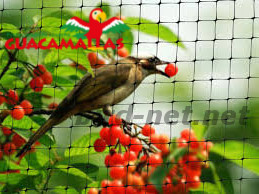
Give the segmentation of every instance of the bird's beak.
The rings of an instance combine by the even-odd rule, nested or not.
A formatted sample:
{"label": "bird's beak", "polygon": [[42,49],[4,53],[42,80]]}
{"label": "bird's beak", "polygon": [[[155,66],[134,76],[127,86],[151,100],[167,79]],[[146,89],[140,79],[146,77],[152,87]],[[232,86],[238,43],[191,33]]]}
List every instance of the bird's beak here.
{"label": "bird's beak", "polygon": [[106,20],[106,16],[105,12],[100,12],[102,13],[98,14],[97,19],[100,23],[104,22]]}
{"label": "bird's beak", "polygon": [[[161,70],[156,67],[156,73],[164,76],[168,78],[170,78],[170,76],[168,76],[165,72]],[[156,66],[165,65],[170,63],[171,62],[164,61],[160,61],[160,62],[156,64]]]}

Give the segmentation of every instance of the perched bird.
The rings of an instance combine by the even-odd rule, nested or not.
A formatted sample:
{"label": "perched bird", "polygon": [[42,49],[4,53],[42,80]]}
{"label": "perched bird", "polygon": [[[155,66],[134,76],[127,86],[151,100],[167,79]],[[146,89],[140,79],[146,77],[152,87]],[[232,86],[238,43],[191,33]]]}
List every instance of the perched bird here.
{"label": "perched bird", "polygon": [[157,68],[157,66],[169,63],[170,62],[161,61],[159,58],[155,57],[143,58],[128,57],[120,60],[116,63],[108,64],[96,70],[94,76],[88,73],[78,82],[74,88],[68,95],[59,105],[49,118],[32,136],[22,149],[17,155],[17,157],[28,151],[30,148],[37,140],[54,126],[59,124],[73,115],[102,108],[105,115],[111,115],[111,106],[120,102],[129,96],[140,84],[147,76],[154,74],[160,74],[164,76],[169,77],[167,74]]}
{"label": "perched bird", "polygon": [[[92,39],[96,39],[96,46],[99,47],[100,43],[100,38],[102,34],[103,33],[107,33],[111,32],[116,33],[121,33],[129,29],[129,27],[122,21],[116,17],[113,17],[106,21],[106,16],[105,12],[101,9],[100,8],[96,8],[91,11],[89,17],[89,23],[88,23],[77,17],[73,17],[67,21],[65,25],[62,26],[63,29],[66,29],[66,31],[77,31],[79,30],[83,32],[88,39],[88,46],[91,47],[91,41]],[[83,36],[79,32],[76,36],[79,38]]]}

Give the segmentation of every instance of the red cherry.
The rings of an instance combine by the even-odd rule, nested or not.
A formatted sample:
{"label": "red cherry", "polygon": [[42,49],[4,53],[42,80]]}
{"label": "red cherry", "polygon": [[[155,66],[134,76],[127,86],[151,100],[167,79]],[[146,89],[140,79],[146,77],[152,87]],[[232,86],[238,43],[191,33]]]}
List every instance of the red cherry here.
{"label": "red cherry", "polygon": [[101,67],[105,65],[106,64],[104,60],[102,59],[98,59],[97,54],[95,53],[89,53],[88,56],[87,56],[90,63],[91,67],[96,69]]}
{"label": "red cherry", "polygon": [[100,135],[102,139],[104,139],[107,145],[115,145],[117,141],[117,140],[122,134],[122,130],[120,126],[116,125],[115,125],[110,128],[104,128],[100,131]]}
{"label": "red cherry", "polygon": [[128,151],[124,153],[124,157],[125,161],[133,161],[137,160],[137,154],[133,151]]}
{"label": "red cherry", "polygon": [[102,139],[97,139],[94,143],[94,148],[96,152],[103,152],[105,150],[106,146],[106,144],[104,140]]}
{"label": "red cherry", "polygon": [[125,190],[125,194],[138,194],[139,192],[132,186],[126,186]]}
{"label": "red cherry", "polygon": [[38,64],[34,69],[33,71],[35,76],[39,76],[45,73],[46,71],[46,69],[44,65]]}
{"label": "red cherry", "polygon": [[155,185],[149,185],[151,184],[147,185],[145,188],[145,192],[147,193],[158,194],[160,193],[156,190]]}
{"label": "red cherry", "polygon": [[93,67],[91,68],[97,69],[105,65],[107,63],[102,59],[98,59],[96,64],[90,66]]}
{"label": "red cherry", "polygon": [[118,135],[119,137],[120,135],[122,132],[121,133],[121,128],[118,126],[113,126],[113,127],[108,129],[106,132],[106,134],[100,134],[101,138],[103,136],[104,139],[107,145],[115,145],[117,142]]}
{"label": "red cherry", "polygon": [[178,71],[178,67],[174,64],[168,64],[165,69],[165,73],[169,76],[172,77],[176,75]]}
{"label": "red cherry", "polygon": [[161,144],[160,143],[160,135],[156,134],[152,134],[154,135],[151,135],[150,140],[151,143],[155,145],[153,146],[157,146],[155,147],[159,148]]}
{"label": "red cherry", "polygon": [[137,153],[141,151],[143,146],[142,145],[140,140],[136,138],[132,138],[131,140],[130,147],[130,151],[133,151]]}
{"label": "red cherry", "polygon": [[194,189],[199,188],[200,184],[200,180],[199,176],[195,176],[193,177],[187,177],[187,182],[186,186],[187,188],[191,188]]}
{"label": "red cherry", "polygon": [[114,166],[116,167],[111,167],[110,170],[110,175],[112,179],[120,179],[124,177],[125,175],[125,170],[123,166]]}
{"label": "red cherry", "polygon": [[121,125],[122,123],[122,119],[120,118],[116,115],[111,115],[113,116],[110,116],[108,121],[109,125]]}
{"label": "red cherry", "polygon": [[120,165],[124,164],[125,160],[123,155],[118,153],[114,153],[111,158],[112,165]]}
{"label": "red cherry", "polygon": [[144,155],[139,159],[143,162],[146,161],[147,161],[148,157],[146,154]]}
{"label": "red cherry", "polygon": [[191,137],[190,140],[190,148],[193,149],[198,149],[200,147],[200,143],[197,139],[196,137]]}
{"label": "red cherry", "polygon": [[30,87],[36,92],[41,92],[43,88],[44,84],[44,83],[41,77],[36,77],[32,79],[29,84],[30,84]]}
{"label": "red cherry", "polygon": [[97,54],[92,52],[93,53],[89,53],[88,56],[87,55],[89,61],[91,65],[95,65],[97,62]]}
{"label": "red cherry", "polygon": [[159,138],[159,142],[163,144],[166,144],[170,143],[170,137],[169,139],[168,135],[164,134],[161,134]]}
{"label": "red cherry", "polygon": [[50,72],[47,71],[39,77],[43,78],[42,79],[45,85],[50,85],[51,84],[53,80],[52,75]]}
{"label": "red cherry", "polygon": [[210,147],[213,147],[213,143],[209,141],[207,142],[208,141],[205,142],[204,140],[202,143],[201,141],[202,149],[203,149],[207,151],[208,151],[212,148]]}
{"label": "red cherry", "polygon": [[118,50],[118,55],[121,57],[128,57],[129,55],[129,51],[124,47],[119,49]]}
{"label": "red cherry", "polygon": [[106,167],[108,167],[113,164],[110,163],[112,163],[111,160],[112,156],[111,155],[107,155],[105,158],[105,163]]}
{"label": "red cherry", "polygon": [[88,194],[98,194],[99,192],[99,190],[95,188],[91,188],[90,190],[89,188]]}
{"label": "red cherry", "polygon": [[191,137],[195,137],[195,132],[194,134],[193,130],[189,129],[184,129],[181,133],[181,137],[187,140],[188,141],[189,141]]}
{"label": "red cherry", "polygon": [[10,142],[5,144],[3,149],[4,149],[5,156],[6,155],[10,155],[14,153],[15,153],[16,149],[16,147],[14,143]]}
{"label": "red cherry", "polygon": [[163,160],[160,154],[152,154],[148,159],[148,164],[151,166],[155,167],[161,165],[163,162]]}
{"label": "red cherry", "polygon": [[180,139],[177,139],[178,147],[183,148],[188,146],[188,144],[186,140],[187,139],[182,138],[178,138]]}
{"label": "red cherry", "polygon": [[103,180],[101,183],[101,187],[104,188],[110,185],[111,181],[107,180]]}
{"label": "red cherry", "polygon": [[12,130],[10,128],[2,126],[4,127],[1,128],[4,135],[7,136],[11,135],[12,134]]}
{"label": "red cherry", "polygon": [[11,88],[6,95],[7,96],[6,100],[8,104],[13,105],[14,105],[19,101],[19,97],[16,91],[15,90],[11,90]]}
{"label": "red cherry", "polygon": [[114,193],[123,194],[125,193],[125,189],[124,186],[120,180],[113,180],[110,184],[109,186],[111,187],[107,188],[107,193],[113,193],[116,194]]}
{"label": "red cherry", "polygon": [[155,129],[149,125],[148,124],[144,125],[144,127],[142,129],[141,133],[146,136],[150,136],[151,134],[155,134]]}
{"label": "red cherry", "polygon": [[24,109],[23,108],[23,107],[16,105],[18,106],[14,106],[13,110],[11,111],[11,115],[14,119],[19,120],[20,120],[24,117],[25,113]]}
{"label": "red cherry", "polygon": [[54,102],[52,103],[50,103],[48,107],[49,110],[55,110],[58,106],[58,104]]}
{"label": "red cherry", "polygon": [[105,127],[101,129],[100,133],[100,137],[104,140],[108,139],[109,131],[110,129],[107,127]]}
{"label": "red cherry", "polygon": [[12,142],[14,143],[17,148],[18,148],[25,144],[26,142],[26,140],[19,135],[18,134],[14,134],[12,138]]}
{"label": "red cherry", "polygon": [[122,133],[120,139],[120,141],[121,145],[125,146],[129,146],[131,137],[127,134]]}
{"label": "red cherry", "polygon": [[31,103],[27,100],[23,100],[20,104],[21,107],[23,107],[25,114],[28,115],[32,113],[33,109],[33,107]]}
{"label": "red cherry", "polygon": [[0,105],[2,105],[5,101],[6,103],[6,99],[2,92],[0,92]]}

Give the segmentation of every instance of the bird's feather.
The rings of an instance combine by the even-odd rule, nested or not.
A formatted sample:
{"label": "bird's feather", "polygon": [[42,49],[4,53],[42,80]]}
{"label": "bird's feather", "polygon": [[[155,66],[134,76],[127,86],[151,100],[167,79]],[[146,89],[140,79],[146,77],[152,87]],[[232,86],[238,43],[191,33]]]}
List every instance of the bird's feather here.
{"label": "bird's feather", "polygon": [[120,33],[124,32],[130,28],[124,23],[124,22],[119,19],[115,17],[112,18],[108,20],[103,23],[102,22],[103,28],[103,33],[107,33],[111,32],[116,33]]}
{"label": "bird's feather", "polygon": [[68,95],[59,105],[46,122],[41,127],[29,140],[19,153],[16,155],[19,156],[23,154],[28,151],[33,144],[44,134],[54,126],[57,125],[71,116],[76,114],[82,111],[89,111],[103,106],[107,103],[102,101],[102,104],[95,104],[95,106],[91,106],[95,100],[108,94],[113,90],[123,85],[128,80],[129,74],[131,70],[133,65],[135,65],[133,58],[130,57],[123,59],[116,64],[110,64],[96,70],[94,77],[88,73],[80,80],[74,88]]}
{"label": "bird's feather", "polygon": [[82,31],[85,33],[89,31],[90,29],[89,24],[81,19],[75,16],[76,17],[73,17],[67,21],[65,25],[62,26],[62,29],[65,29],[67,31],[77,31],[81,30]]}

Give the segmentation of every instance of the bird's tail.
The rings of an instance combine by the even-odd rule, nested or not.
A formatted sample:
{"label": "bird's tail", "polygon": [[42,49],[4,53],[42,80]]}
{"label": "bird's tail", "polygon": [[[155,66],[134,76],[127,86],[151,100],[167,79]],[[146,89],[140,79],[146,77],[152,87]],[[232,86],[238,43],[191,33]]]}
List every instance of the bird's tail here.
{"label": "bird's tail", "polygon": [[17,157],[18,157],[24,154],[28,151],[29,151],[32,145],[43,135],[55,125],[58,124],[56,120],[57,119],[51,118],[45,122],[30,138],[28,141],[18,153],[16,156]]}

